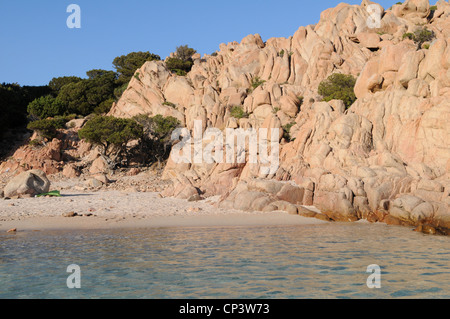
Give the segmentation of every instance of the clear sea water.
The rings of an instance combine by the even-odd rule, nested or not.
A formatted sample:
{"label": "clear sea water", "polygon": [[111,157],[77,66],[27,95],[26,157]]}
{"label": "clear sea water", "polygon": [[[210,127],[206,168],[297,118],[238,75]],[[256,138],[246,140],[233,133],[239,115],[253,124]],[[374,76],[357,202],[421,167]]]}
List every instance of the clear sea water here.
{"label": "clear sea water", "polygon": [[[337,224],[294,226],[171,228],[160,228],[141,230],[21,232],[14,234],[0,234],[0,298],[10,298],[69,299],[73,298],[174,299],[233,299],[374,298],[418,298],[422,299],[450,298],[450,238],[416,233],[407,228],[375,224]],[[67,267],[72,264],[80,265],[81,272],[81,289],[68,289],[66,282],[68,276]],[[381,267],[381,289],[369,289],[366,283],[368,276],[367,267],[375,263]]]}

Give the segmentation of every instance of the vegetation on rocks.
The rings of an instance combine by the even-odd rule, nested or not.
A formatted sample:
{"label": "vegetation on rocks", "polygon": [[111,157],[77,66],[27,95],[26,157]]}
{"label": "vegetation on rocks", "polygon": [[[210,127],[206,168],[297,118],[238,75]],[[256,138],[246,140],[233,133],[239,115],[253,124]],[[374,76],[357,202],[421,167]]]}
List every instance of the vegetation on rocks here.
{"label": "vegetation on rocks", "polygon": [[249,114],[245,112],[242,106],[234,106],[231,108],[230,115],[230,116],[236,118],[236,119],[247,118],[249,117]]}
{"label": "vegetation on rocks", "polygon": [[50,140],[56,137],[57,135],[57,131],[64,128],[66,122],[67,122],[65,118],[61,117],[59,117],[55,118],[43,119],[31,122],[27,125],[27,128],[34,131],[37,131],[41,136],[43,138]]}
{"label": "vegetation on rocks", "polygon": [[424,43],[433,41],[435,38],[435,34],[433,31],[429,30],[425,27],[417,29],[414,33],[407,33],[403,34],[403,39],[408,39],[413,40],[417,45],[419,50],[420,49],[421,49]]}
{"label": "vegetation on rocks", "polygon": [[[103,155],[109,155],[114,151],[116,156],[125,152],[127,144],[131,141],[140,139],[143,135],[143,127],[135,121],[131,119],[125,119],[108,116],[96,116],[87,122],[83,128],[78,133],[80,139],[83,139],[92,144],[103,146]],[[113,150],[109,147],[113,145]]]}
{"label": "vegetation on rocks", "polygon": [[70,114],[85,116],[92,114],[104,114],[108,112],[115,101],[119,99],[127,87],[129,82],[137,70],[147,61],[160,60],[160,56],[147,52],[133,52],[127,55],[120,56],[114,59],[113,64],[117,72],[99,69],[94,69],[86,72],[87,78],[84,79],[76,76],[66,76],[53,78],[48,85],[45,96],[40,95],[28,102],[27,110],[29,115],[33,118],[44,119],[48,117],[63,116]]}
{"label": "vegetation on rocks", "polygon": [[183,76],[187,74],[192,68],[193,63],[192,57],[197,51],[185,45],[176,48],[175,56],[171,57],[166,60],[166,64],[167,68],[178,75]]}
{"label": "vegetation on rocks", "polygon": [[118,80],[117,82],[119,86],[123,86],[129,82],[136,71],[138,69],[147,61],[161,60],[160,56],[149,52],[133,52],[128,54],[117,57],[113,60],[113,64],[118,74]]}
{"label": "vegetation on rocks", "polygon": [[27,122],[27,105],[35,99],[50,93],[51,89],[47,86],[40,86],[36,87],[26,86],[21,86],[17,84],[8,84],[4,83],[0,85],[0,110],[1,114],[0,119],[0,138],[8,129],[12,129],[26,126]]}
{"label": "vegetation on rocks", "polygon": [[325,80],[321,82],[318,89],[318,93],[322,96],[324,101],[338,100],[342,100],[347,108],[348,108],[356,101],[356,97],[354,91],[354,87],[356,83],[356,79],[352,76],[343,74],[335,73],[330,76]]}
{"label": "vegetation on rocks", "polygon": [[259,78],[260,77],[256,77],[251,80],[251,90],[249,91],[253,91],[254,90],[265,83],[266,81]]}
{"label": "vegetation on rocks", "polygon": [[172,132],[178,127],[180,126],[180,122],[175,118],[170,116],[166,117],[159,115],[152,117],[145,115],[139,115],[132,118],[143,128],[143,133],[140,145],[136,151],[135,149],[135,156],[140,157],[140,161],[144,163],[151,163],[156,162],[160,163],[164,161],[169,157],[172,143],[171,136]]}
{"label": "vegetation on rocks", "polygon": [[290,122],[292,123],[287,124],[282,127],[284,132],[284,135],[283,135],[286,140],[287,141],[289,142],[294,140],[296,139],[292,137],[290,133],[291,128],[297,123],[295,122]]}
{"label": "vegetation on rocks", "polygon": [[65,105],[60,99],[56,98],[51,95],[47,95],[36,99],[28,105],[27,109],[29,115],[42,119],[50,117],[54,117],[66,113]]}

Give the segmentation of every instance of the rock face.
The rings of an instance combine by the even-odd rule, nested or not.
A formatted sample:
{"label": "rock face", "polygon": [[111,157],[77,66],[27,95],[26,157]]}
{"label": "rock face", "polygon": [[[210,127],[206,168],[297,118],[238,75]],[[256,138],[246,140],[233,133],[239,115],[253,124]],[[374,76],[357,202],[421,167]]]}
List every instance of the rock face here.
{"label": "rock face", "polygon": [[10,198],[19,197],[32,197],[40,194],[49,192],[50,186],[50,182],[44,172],[40,170],[29,170],[31,171],[24,172],[20,174],[11,180],[6,186],[4,190],[4,196]]}
{"label": "rock face", "polygon": [[[258,166],[248,162],[237,164],[177,164],[169,161],[164,176],[178,179],[173,191],[167,190],[165,196],[185,196],[182,185],[186,186],[187,195],[199,191],[207,195],[222,195],[221,206],[246,210],[284,210],[294,213],[302,211],[302,205],[314,205],[332,220],[353,221],[360,219],[410,225],[433,225],[450,229],[450,125],[450,3],[440,0],[432,14],[428,0],[408,0],[388,11],[379,6],[382,16],[379,25],[372,29],[367,23],[370,13],[367,8],[374,2],[364,0],[361,5],[340,4],[323,12],[319,24],[302,27],[290,38],[273,38],[263,42],[259,35],[250,35],[241,41],[221,45],[217,55],[197,60],[191,72],[184,79],[170,74],[161,62],[149,62],[139,71],[141,82],[132,83],[112,110],[110,115],[131,116],[137,112],[181,115],[187,128],[192,131],[194,119],[201,120],[204,128],[280,128],[280,165],[275,174],[261,175]],[[332,73],[350,74],[358,78],[354,91],[358,99],[347,111],[341,101],[319,102],[318,85]],[[419,24],[433,31],[436,37],[427,49],[418,49],[414,42],[403,37],[404,33],[416,31]],[[249,114],[248,118],[235,119],[230,114],[230,106],[239,105]],[[289,133],[293,141],[285,142],[282,126],[291,125]],[[176,104],[176,109],[169,110],[161,105],[168,100]],[[151,93],[144,103],[138,102]]]}
{"label": "rock face", "polygon": [[[250,162],[250,147],[214,146],[214,155],[230,147],[242,156],[243,161],[230,163],[204,162],[177,163],[171,156],[163,176],[175,182],[173,187],[165,191],[164,195],[185,198],[221,195],[220,206],[255,211],[284,210],[294,214],[302,214],[327,220],[352,221],[363,219],[403,225],[421,225],[424,230],[450,228],[450,36],[450,3],[441,0],[436,3],[437,10],[431,10],[428,0],[409,0],[385,10],[371,1],[365,0],[359,5],[340,4],[323,12],[317,24],[299,28],[290,38],[269,38],[265,43],[258,34],[246,36],[242,41],[220,45],[220,50],[213,56],[196,57],[192,70],[184,77],[172,74],[162,61],[147,62],[136,73],[120,100],[114,104],[109,114],[118,117],[130,117],[139,114],[174,116],[193,134],[195,121],[201,120],[201,132],[213,128],[223,133],[228,129],[273,129],[279,132],[279,164],[276,171],[262,173],[260,164]],[[357,79],[354,90],[357,100],[347,111],[342,100],[324,102],[318,92],[318,85],[333,73],[351,74]],[[403,35],[424,27],[434,32],[436,38],[421,48]],[[375,4],[381,14],[379,24],[373,26],[368,22],[373,17],[368,7]],[[230,112],[236,105],[248,116],[237,117]],[[323,213],[305,211],[304,206],[315,206]],[[97,163],[93,169],[103,170]]]}

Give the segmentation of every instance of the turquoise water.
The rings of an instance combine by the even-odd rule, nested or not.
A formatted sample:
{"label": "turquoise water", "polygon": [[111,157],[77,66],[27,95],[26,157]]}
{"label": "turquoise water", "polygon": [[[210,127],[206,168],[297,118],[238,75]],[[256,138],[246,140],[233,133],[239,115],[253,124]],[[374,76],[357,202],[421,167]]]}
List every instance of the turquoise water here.
{"label": "turquoise water", "polygon": [[[16,234],[0,234],[0,298],[162,298],[166,299],[183,298],[238,298],[262,298],[266,299],[307,298],[450,298],[450,238],[425,235],[413,232],[407,228],[357,223],[269,227],[213,227],[191,228],[162,228],[145,230],[20,232]],[[381,289],[369,289],[366,284],[368,276],[367,265],[378,264],[381,268]],[[81,272],[81,289],[68,289],[66,283],[68,275],[67,267],[72,264],[80,265]]]}

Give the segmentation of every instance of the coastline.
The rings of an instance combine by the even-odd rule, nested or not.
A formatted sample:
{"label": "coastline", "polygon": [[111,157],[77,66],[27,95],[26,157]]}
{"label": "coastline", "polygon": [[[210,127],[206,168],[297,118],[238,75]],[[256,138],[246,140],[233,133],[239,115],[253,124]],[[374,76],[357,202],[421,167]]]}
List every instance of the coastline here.
{"label": "coastline", "polygon": [[[269,226],[323,224],[329,222],[278,211],[267,213],[220,209],[214,206],[219,197],[211,198],[196,202],[171,198],[163,198],[157,193],[113,191],[101,191],[89,193],[79,193],[73,192],[58,198],[53,197],[0,200],[0,232],[4,233],[12,229],[19,231],[77,230],[134,229],[140,229],[170,227],[216,227],[241,226],[245,227],[260,226]],[[64,215],[76,215],[72,217],[64,217]]]}

